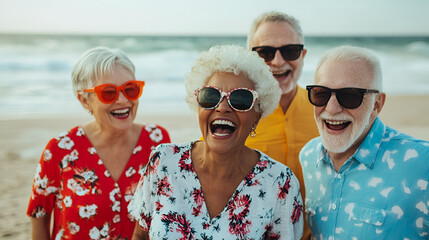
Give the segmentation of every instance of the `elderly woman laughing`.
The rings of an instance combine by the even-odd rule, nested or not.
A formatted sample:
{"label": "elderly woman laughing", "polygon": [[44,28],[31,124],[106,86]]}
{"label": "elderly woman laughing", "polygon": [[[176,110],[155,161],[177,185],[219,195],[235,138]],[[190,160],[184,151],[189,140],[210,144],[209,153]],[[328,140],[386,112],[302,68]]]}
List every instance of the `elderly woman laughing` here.
{"label": "elderly woman laughing", "polygon": [[[153,124],[140,124],[134,122],[137,112],[140,97],[143,90],[144,82],[135,80],[135,66],[122,50],[103,47],[96,47],[85,52],[74,67],[72,74],[72,79],[74,92],[84,109],[91,113],[93,120],[81,126],[77,126],[63,134],[51,139],[47,145],[38,164],[27,211],[27,215],[31,217],[33,239],[131,239],[135,225],[134,220],[128,215],[127,208],[141,175],[143,166],[148,162],[151,150],[160,143],[170,142],[169,134],[163,127]],[[51,227],[51,214],[53,222]]]}
{"label": "elderly woman laughing", "polygon": [[187,104],[198,112],[199,124],[204,140],[191,142],[186,144],[162,144],[152,151],[150,159],[135,195],[129,206],[129,212],[139,220],[132,239],[178,239],[299,239],[302,234],[302,201],[299,191],[299,183],[290,169],[260,151],[248,148],[244,144],[249,135],[253,135],[260,118],[270,114],[276,107],[281,94],[277,83],[262,59],[257,54],[236,46],[219,46],[211,48],[208,52],[203,52],[186,78]]}

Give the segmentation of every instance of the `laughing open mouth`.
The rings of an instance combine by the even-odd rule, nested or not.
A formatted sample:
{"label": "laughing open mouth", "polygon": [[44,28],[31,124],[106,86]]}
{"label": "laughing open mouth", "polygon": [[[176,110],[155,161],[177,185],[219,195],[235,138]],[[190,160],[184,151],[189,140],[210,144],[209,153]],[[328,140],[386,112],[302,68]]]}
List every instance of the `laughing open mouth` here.
{"label": "laughing open mouth", "polygon": [[280,73],[273,73],[273,76],[276,78],[288,77],[292,72],[292,70],[287,70],[286,72]]}
{"label": "laughing open mouth", "polygon": [[128,117],[128,116],[130,112],[130,108],[125,108],[123,109],[119,109],[111,111],[110,114],[117,118],[124,118]]}
{"label": "laughing open mouth", "polygon": [[213,134],[217,136],[226,136],[231,134],[236,130],[236,126],[233,122],[225,120],[214,120],[210,125],[210,129]]}
{"label": "laughing open mouth", "polygon": [[342,130],[346,128],[351,122],[349,121],[332,120],[325,120],[325,123],[328,128],[328,129],[335,130]]}

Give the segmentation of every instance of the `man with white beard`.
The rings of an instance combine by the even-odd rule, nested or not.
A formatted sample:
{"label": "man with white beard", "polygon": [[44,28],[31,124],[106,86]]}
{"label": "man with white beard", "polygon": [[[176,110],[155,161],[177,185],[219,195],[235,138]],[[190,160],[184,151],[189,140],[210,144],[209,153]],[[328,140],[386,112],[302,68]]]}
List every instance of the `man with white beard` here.
{"label": "man with white beard", "polygon": [[328,51],[321,59],[315,72],[315,85],[307,86],[309,100],[314,106],[314,114],[320,135],[306,144],[300,153],[300,161],[302,165],[306,190],[305,211],[307,222],[311,230],[313,239],[428,239],[429,211],[429,142],[413,138],[384,125],[378,117],[387,96],[382,90],[382,76],[379,60],[367,49],[348,46],[342,46]]}

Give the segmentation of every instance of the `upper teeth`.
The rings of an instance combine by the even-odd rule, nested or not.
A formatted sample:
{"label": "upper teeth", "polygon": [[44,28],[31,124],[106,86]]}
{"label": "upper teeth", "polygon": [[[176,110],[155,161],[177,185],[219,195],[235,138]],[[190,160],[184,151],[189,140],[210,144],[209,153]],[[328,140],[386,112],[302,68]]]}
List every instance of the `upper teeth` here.
{"label": "upper teeth", "polygon": [[331,125],[338,125],[346,123],[346,121],[331,120],[326,120],[327,123]]}
{"label": "upper teeth", "polygon": [[216,125],[227,125],[232,127],[236,127],[235,124],[230,121],[224,120],[216,120],[211,124]]}
{"label": "upper teeth", "polygon": [[128,112],[129,110],[129,108],[127,108],[123,109],[113,110],[112,113],[119,114],[123,114]]}
{"label": "upper teeth", "polygon": [[214,133],[214,135],[221,136],[226,136],[230,134],[228,133]]}

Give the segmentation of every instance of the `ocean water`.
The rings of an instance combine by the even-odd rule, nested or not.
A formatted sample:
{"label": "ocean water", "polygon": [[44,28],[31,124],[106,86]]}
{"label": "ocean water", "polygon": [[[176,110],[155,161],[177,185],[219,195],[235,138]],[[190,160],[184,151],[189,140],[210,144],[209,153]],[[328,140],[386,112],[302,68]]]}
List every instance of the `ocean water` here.
{"label": "ocean water", "polygon": [[[211,46],[221,44],[235,44],[245,47],[247,37],[211,37],[125,36],[69,36],[9,35],[0,35],[0,118],[22,118],[55,114],[80,114],[84,111],[72,92],[71,79],[71,72],[74,65],[83,52],[90,48],[97,46],[105,46],[119,48],[124,50],[136,66],[136,79],[147,81],[140,101],[139,110],[147,113],[180,112],[190,112],[184,100],[185,93],[184,84],[184,78],[201,51],[208,50]],[[382,64],[384,80],[384,89],[388,94],[397,95],[406,95],[429,94],[429,37],[384,37],[380,38],[358,37],[306,37],[305,46],[308,50],[306,57],[303,71],[299,84],[303,86],[312,83],[316,65],[322,53],[333,47],[345,44],[366,47],[372,49],[380,59]]]}

